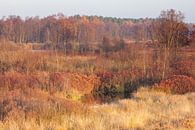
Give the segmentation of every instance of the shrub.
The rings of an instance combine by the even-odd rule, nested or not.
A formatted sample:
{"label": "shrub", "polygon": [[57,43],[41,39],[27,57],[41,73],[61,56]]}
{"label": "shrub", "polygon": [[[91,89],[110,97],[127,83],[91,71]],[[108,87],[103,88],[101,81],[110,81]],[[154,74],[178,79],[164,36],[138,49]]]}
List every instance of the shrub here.
{"label": "shrub", "polygon": [[64,87],[64,75],[61,73],[51,73],[49,79],[49,84],[50,88],[49,86],[49,92],[52,93],[56,92],[57,91],[63,91]]}
{"label": "shrub", "polygon": [[124,70],[117,72],[109,72],[109,71],[98,73],[97,76],[98,76],[100,80],[100,84],[93,89],[92,94],[93,95],[95,99],[100,100],[103,102],[109,102],[117,98],[129,98],[133,92],[134,92],[141,86],[149,85],[153,84],[156,80],[157,79],[149,78],[142,78],[142,76],[140,70],[141,69],[135,68],[134,69]]}
{"label": "shrub", "polygon": [[7,91],[1,92],[0,97],[0,121],[4,121],[12,119],[14,120],[30,118],[35,118],[40,121],[40,118],[49,120],[51,119],[58,114],[65,113],[65,112],[69,113],[73,111],[80,110],[81,106],[77,103],[76,103],[60,98],[43,93],[36,89],[27,88],[23,89],[16,89],[11,91]]}
{"label": "shrub", "polygon": [[173,76],[172,76],[166,79],[161,81],[160,83],[155,85],[154,87],[155,89],[159,89],[164,91],[166,92],[170,92],[174,94],[184,94],[190,92],[195,92],[195,81],[192,77],[181,75],[175,75]]}
{"label": "shrub", "polygon": [[0,61],[0,73],[4,73],[3,74],[11,69],[11,67],[12,67],[10,63],[2,61]]}
{"label": "shrub", "polygon": [[99,86],[92,91],[92,94],[96,100],[100,100],[102,102],[109,102],[113,100],[117,95],[117,90],[116,86],[108,84],[103,84]]}
{"label": "shrub", "polygon": [[[0,78],[0,84],[1,88],[11,90],[18,89],[35,88],[43,89],[43,85],[46,86],[47,86],[47,83],[36,74],[24,75],[26,74],[17,73],[13,73],[14,72],[10,73],[7,73],[3,75],[1,73]],[[42,74],[41,76],[43,76]]]}
{"label": "shrub", "polygon": [[192,72],[192,61],[188,60],[183,60],[181,61],[177,61],[171,64],[172,73],[176,75],[181,75],[192,76],[193,75]]}

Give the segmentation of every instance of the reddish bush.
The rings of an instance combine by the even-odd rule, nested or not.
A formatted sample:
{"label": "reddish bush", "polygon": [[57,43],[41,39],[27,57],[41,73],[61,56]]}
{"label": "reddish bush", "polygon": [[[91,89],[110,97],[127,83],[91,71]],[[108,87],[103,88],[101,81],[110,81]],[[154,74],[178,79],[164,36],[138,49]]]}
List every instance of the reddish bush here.
{"label": "reddish bush", "polygon": [[48,85],[44,83],[46,82],[41,81],[37,75],[35,74],[28,75],[17,73],[7,73],[3,75],[0,75],[0,86],[5,89],[11,90],[18,89],[23,88],[21,89],[32,88],[42,88],[43,83],[44,85]]}
{"label": "reddish bush", "polygon": [[110,72],[101,72],[103,73],[98,73],[97,76],[100,77],[100,81],[103,82],[108,82],[114,78],[114,73]]}
{"label": "reddish bush", "polygon": [[141,69],[135,68],[130,69],[132,70],[125,70],[118,72],[118,78],[122,78],[122,79],[127,81],[132,80],[130,81],[141,79],[139,78],[143,78],[142,77]]}
{"label": "reddish bush", "polygon": [[193,74],[192,73],[192,69],[193,63],[192,65],[193,62],[189,60],[181,60],[183,61],[179,61],[172,63],[171,67],[172,69],[172,73],[176,75],[181,75],[192,76]]}
{"label": "reddish bush", "polygon": [[102,102],[101,98],[98,99],[98,97],[94,97],[94,95],[92,94],[86,94],[81,98],[83,99],[81,99],[83,103],[91,104],[100,103]]}
{"label": "reddish bush", "polygon": [[63,91],[64,87],[64,75],[61,73],[54,73],[50,74],[49,80],[49,84],[50,88],[49,86],[49,92],[52,93],[56,92],[57,91]]}
{"label": "reddish bush", "polygon": [[186,76],[182,75],[176,75],[172,76],[166,79],[161,81],[159,84],[155,85],[155,87],[153,87],[164,91],[173,93],[178,94],[184,94],[190,92],[195,92],[195,80],[191,77]]}
{"label": "reddish bush", "polygon": [[0,88],[3,90],[10,90],[31,88],[33,89],[37,88],[38,89],[47,91],[53,94],[56,92],[66,91],[70,91],[73,89],[81,93],[82,94],[86,94],[91,92],[96,84],[99,84],[99,78],[93,75],[89,76],[84,75],[75,73],[52,73],[50,74],[42,72],[38,73],[30,74],[28,75],[15,72],[13,73],[14,72],[10,73],[0,74]]}
{"label": "reddish bush", "polygon": [[24,117],[25,119],[30,117],[31,119],[32,117],[39,118],[48,118],[48,115],[51,119],[53,115],[54,116],[55,116],[54,111],[59,113],[62,112],[62,113],[67,112],[69,113],[73,111],[80,110],[81,110],[81,108],[80,104],[65,100],[64,98],[56,98],[58,97],[48,95],[37,89],[26,88],[24,89],[17,89],[10,91],[6,91],[0,94],[0,120],[12,119],[16,120],[20,118]]}

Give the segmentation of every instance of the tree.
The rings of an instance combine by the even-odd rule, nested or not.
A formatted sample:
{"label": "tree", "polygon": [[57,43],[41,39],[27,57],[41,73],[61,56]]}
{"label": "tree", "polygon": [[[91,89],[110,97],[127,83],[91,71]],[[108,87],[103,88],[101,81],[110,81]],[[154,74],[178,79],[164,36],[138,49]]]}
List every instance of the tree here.
{"label": "tree", "polygon": [[126,45],[125,41],[123,40],[125,39],[121,39],[119,40],[115,40],[114,42],[115,46],[114,44],[114,49],[115,51],[119,51],[125,49]]}
{"label": "tree", "polygon": [[192,26],[190,38],[191,46],[194,47],[195,47],[195,24],[193,25]]}
{"label": "tree", "polygon": [[112,50],[112,47],[110,38],[106,37],[103,37],[102,44],[101,43],[100,47],[103,51],[104,52],[107,54],[108,52]]}
{"label": "tree", "polygon": [[179,47],[180,46],[188,43],[188,39],[189,33],[188,29],[186,25],[183,21],[184,20],[184,16],[179,10],[178,12],[172,9],[171,10],[163,11],[161,13],[158,19],[153,22],[153,32],[157,40],[162,47],[162,48],[164,51],[164,63],[163,67],[162,78],[164,78],[166,74],[167,70],[168,65],[169,67],[169,62],[173,60],[174,60],[177,55],[177,51]]}
{"label": "tree", "polygon": [[188,37],[188,30],[186,24],[182,21],[184,20],[184,16],[179,10],[178,12],[172,9],[171,10],[163,11],[161,13],[158,19],[153,23],[156,35],[158,42],[162,44],[168,48],[168,49],[176,47],[184,43],[185,42],[180,39],[184,39]]}

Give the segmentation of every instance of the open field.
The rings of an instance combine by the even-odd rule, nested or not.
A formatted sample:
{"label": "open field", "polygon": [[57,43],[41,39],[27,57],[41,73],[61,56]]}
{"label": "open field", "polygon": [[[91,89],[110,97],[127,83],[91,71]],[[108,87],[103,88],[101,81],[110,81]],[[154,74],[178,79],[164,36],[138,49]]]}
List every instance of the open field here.
{"label": "open field", "polygon": [[87,105],[84,107],[80,107],[72,113],[64,112],[56,112],[52,109],[53,105],[43,109],[39,119],[37,116],[27,119],[21,116],[15,120],[13,119],[6,122],[0,124],[0,129],[13,130],[36,130],[34,129],[43,130],[66,130],[73,129],[92,130],[90,129],[99,130],[114,130],[112,129],[121,130],[127,129],[138,130],[136,129],[147,130],[165,129],[174,130],[190,130],[195,129],[195,109],[194,111],[195,103],[195,93],[190,93],[183,95],[173,95],[146,89],[142,87],[138,92],[133,94],[133,98],[117,101],[110,104],[98,105]]}
{"label": "open field", "polygon": [[71,16],[67,17],[62,14],[39,18],[40,17],[28,17],[24,19],[18,16],[3,17],[0,21],[0,130],[94,130],[191,130],[195,129],[195,24],[184,23],[184,15],[179,11],[170,8],[170,10],[162,11],[158,18],[153,19],[147,18],[142,19],[116,18],[96,16]]}
{"label": "open field", "polygon": [[[29,48],[23,45],[7,44],[6,48],[1,43],[0,60],[0,129],[5,130],[70,130],[74,129],[91,130],[91,129],[98,130],[141,130],[172,129],[176,130],[195,129],[195,77],[194,66],[195,60],[194,58],[195,54],[193,49],[182,49],[178,54],[178,61],[170,62],[170,66],[166,69],[166,77],[162,80],[163,68],[163,51],[157,51],[133,43],[123,51],[116,52],[112,52],[106,55],[89,54],[83,55],[65,55],[61,52],[47,51],[33,51]],[[14,46],[16,47],[14,50],[10,49]]]}

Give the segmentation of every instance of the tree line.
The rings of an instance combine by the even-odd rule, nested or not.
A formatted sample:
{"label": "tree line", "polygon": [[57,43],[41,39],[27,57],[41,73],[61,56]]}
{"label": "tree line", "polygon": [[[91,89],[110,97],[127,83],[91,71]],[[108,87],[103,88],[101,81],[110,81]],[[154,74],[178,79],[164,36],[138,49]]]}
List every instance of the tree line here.
{"label": "tree line", "polygon": [[[169,10],[165,11],[162,11],[158,19],[151,19],[147,18],[143,19],[134,19],[116,18],[96,16],[82,16],[78,15],[67,17],[60,13],[56,15],[52,15],[47,17],[42,18],[36,17],[28,17],[23,19],[19,16],[15,16],[3,17],[0,21],[0,38],[18,43],[45,43],[49,46],[55,48],[62,48],[66,51],[72,49],[80,48],[79,51],[86,51],[91,49],[95,45],[101,43],[98,47],[103,47],[102,51],[103,50],[107,51],[112,50],[118,50],[115,48],[119,48],[119,50],[124,47],[124,40],[128,39],[137,42],[150,40],[154,43],[156,42],[160,43],[164,43],[169,47],[177,45],[187,45],[191,40],[194,33],[194,28],[191,32],[188,25],[182,21],[184,17],[182,13],[174,10]],[[110,43],[113,44],[115,45],[110,45]],[[116,44],[120,43],[120,45]]]}
{"label": "tree line", "polygon": [[36,17],[31,17],[23,19],[19,16],[10,16],[6,18],[5,17],[0,20],[0,34],[1,38],[4,38],[8,40],[13,41],[17,43],[26,43],[30,42],[45,43],[50,42],[57,43],[73,41],[82,43],[83,42],[97,42],[102,41],[103,37],[118,38],[131,38],[136,37],[135,33],[138,29],[138,24],[142,23],[143,20],[124,19],[114,18],[107,18],[95,16],[81,16],[77,15],[75,16],[67,17],[62,14],[57,14],[59,15],[54,15],[42,18]]}

